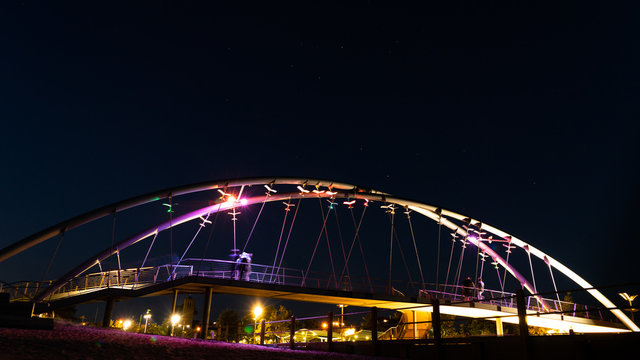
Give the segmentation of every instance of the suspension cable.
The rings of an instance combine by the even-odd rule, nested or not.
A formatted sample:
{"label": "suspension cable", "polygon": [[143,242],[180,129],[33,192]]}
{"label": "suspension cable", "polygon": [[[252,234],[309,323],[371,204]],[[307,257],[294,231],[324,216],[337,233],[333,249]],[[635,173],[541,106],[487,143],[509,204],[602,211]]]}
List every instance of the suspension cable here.
{"label": "suspension cable", "polygon": [[[198,266],[198,270],[197,271],[196,276],[199,276],[204,258],[208,249],[217,222],[222,204],[222,202],[220,202],[217,210],[215,213],[210,232],[202,254],[202,256]],[[226,191],[226,186],[225,189]]]}
{"label": "suspension cable", "polygon": [[[359,248],[362,257],[366,275],[368,280],[368,283],[370,288],[370,292],[373,293],[373,288],[365,257],[360,237],[359,235],[357,236]],[[362,219],[366,210],[366,205],[360,220],[362,223]],[[355,223],[355,217],[354,220],[354,225]],[[360,225],[357,226],[360,227]]]}
{"label": "suspension cable", "polygon": [[170,193],[169,198],[169,227],[170,247],[170,253],[169,255],[170,267],[173,268],[173,263],[172,259],[173,253],[172,229],[173,228],[172,223],[172,218],[173,210],[172,205],[173,207],[172,200],[172,196]]}
{"label": "suspension cable", "polygon": [[[317,240],[310,260],[306,271],[303,276],[301,286],[304,286],[309,270],[311,266],[321,238],[322,238],[323,233],[326,226],[326,222],[330,211],[328,211],[326,216],[324,216],[323,223],[320,233]],[[322,211],[323,215],[324,215],[324,211]],[[322,210],[322,206],[321,204],[321,208]]]}
{"label": "suspension cable", "polygon": [[[353,208],[351,205],[349,208],[353,223],[355,229],[355,233],[348,254],[346,258],[345,265],[341,273],[341,278],[343,277],[346,270],[347,264],[350,259],[351,254],[356,241],[359,240],[359,232],[362,222],[364,214],[368,206],[364,206],[363,212],[359,222],[357,225],[356,222],[355,217],[353,213]],[[369,278],[368,270],[366,265],[366,261],[364,259],[364,254],[362,254],[363,258],[364,265],[367,276]],[[361,252],[363,247],[360,246]],[[370,284],[370,278],[369,281]],[[371,283],[370,286],[371,288]]]}
{"label": "suspension cable", "polygon": [[[437,249],[436,273],[436,291],[439,291],[439,285],[440,287],[439,278],[440,259],[441,247],[441,237],[442,219],[441,210],[437,212],[439,216],[438,223]],[[423,286],[424,288],[424,283]]]}
{"label": "suspension cable", "polygon": [[[330,244],[328,233],[326,226],[324,226],[324,232],[328,248],[329,257],[332,271],[332,275],[334,278],[334,283],[337,290],[338,287],[337,280],[335,272],[335,270]],[[330,204],[329,209],[327,212],[327,219],[329,215],[329,214],[334,207],[333,199],[332,199],[328,201],[331,203]],[[324,210],[322,206],[322,202],[320,198],[319,201],[321,211],[324,217]],[[328,288],[330,284],[330,280],[327,286]]]}
{"label": "suspension cable", "polygon": [[187,247],[177,263],[172,272],[171,276],[172,278],[175,274],[177,267],[180,265],[186,254],[194,242],[200,232],[206,225],[206,223],[211,222],[207,220],[209,219],[211,213],[210,212],[208,212],[206,218],[199,217],[203,221],[199,226],[195,234]]}
{"label": "suspension cable", "polygon": [[269,280],[270,283],[273,276],[275,265],[277,261],[282,238],[285,229],[287,217],[290,211],[290,206],[293,205],[289,203],[290,199],[289,197],[289,200],[285,203],[286,207],[285,208],[285,212],[283,221],[280,234],[278,241],[277,247],[273,262],[271,274]]}
{"label": "suspension cable", "polygon": [[407,211],[404,213],[406,213],[410,231],[414,248],[420,273],[421,283],[422,286],[421,289],[425,290],[425,283],[423,273],[419,256],[416,243],[415,237],[412,225],[410,214],[410,212],[407,206]]}
{"label": "suspension cable", "polygon": [[141,265],[138,268],[133,288],[136,286],[138,281],[141,269],[143,268],[145,264],[151,250],[159,233],[156,228],[156,231],[150,245]]}
{"label": "suspension cable", "polygon": [[530,266],[530,269],[532,277],[534,289],[534,293],[537,293],[537,288],[534,274],[531,257],[528,245],[524,245],[524,249],[527,253]]}
{"label": "suspension cable", "polygon": [[261,207],[250,232],[243,248],[242,252],[244,252],[250,240],[254,230],[260,217],[267,200],[269,196],[271,196],[270,192],[275,191],[269,187],[267,187],[268,191],[266,193],[265,198],[262,203]]}
{"label": "suspension cable", "polygon": [[[533,281],[534,293],[537,293],[537,289],[534,272],[533,270],[531,256],[530,252],[529,247],[528,245],[524,245],[523,248],[527,253],[529,261],[532,278]],[[538,296],[535,297],[538,302],[543,308],[544,310],[544,306]]]}
{"label": "suspension cable", "polygon": [[[335,209],[334,212],[338,234],[340,242],[343,258],[345,265],[347,276],[349,280],[349,286],[350,290],[352,290],[350,278],[350,274],[348,266],[347,259],[344,247],[342,234],[337,213],[337,209]],[[340,277],[340,282],[344,281],[343,280],[344,272]]]}
{"label": "suspension cable", "polygon": [[[121,262],[120,258],[119,249],[116,248],[117,261],[118,265],[118,284],[121,285],[122,283],[122,277]],[[113,251],[113,246],[115,238],[116,218],[116,212],[115,208],[113,212],[112,229],[112,234],[111,241],[112,245],[111,246]]]}
{"label": "suspension cable", "polygon": [[503,298],[505,297],[504,288],[502,284],[503,284],[503,280],[502,282],[500,275],[500,272],[497,261],[492,262],[493,266],[494,265],[498,279],[498,281],[501,286],[501,293]]}
{"label": "suspension cable", "polygon": [[236,224],[237,220],[236,215],[240,213],[236,213],[235,208],[236,210],[235,204],[234,202],[234,206],[232,208],[232,212],[228,214],[231,214],[232,216],[233,230],[233,249],[237,249],[236,238]]}
{"label": "suspension cable", "polygon": [[390,216],[391,225],[390,234],[390,243],[389,260],[388,281],[388,290],[391,295],[392,291],[392,283],[391,279],[392,263],[393,245],[394,227],[394,218],[395,212],[392,207],[390,211],[389,210]]}
{"label": "suspension cable", "polygon": [[51,266],[56,256],[62,241],[66,232],[66,228],[64,229],[63,229],[60,235],[58,242],[50,260],[44,272],[43,273],[41,281],[44,281]]}
{"label": "suspension cable", "polygon": [[[42,278],[43,282],[45,278],[56,256],[62,241],[66,232],[66,228],[64,229],[63,229],[60,235],[58,242],[54,251],[47,267],[44,272]],[[52,291],[49,295],[49,299],[48,301],[50,302],[53,295]],[[32,315],[35,308],[35,301],[32,306]]]}
{"label": "suspension cable", "polygon": [[[477,284],[478,274],[478,270],[480,259],[480,246],[477,246],[476,264],[475,267],[474,284]],[[480,243],[481,239],[480,235],[478,233],[478,243]]]}
{"label": "suspension cable", "polygon": [[507,239],[507,245],[502,244],[507,248],[506,253],[507,253],[505,261],[505,267],[502,282],[502,288],[504,289],[506,281],[507,276],[507,268],[509,264],[509,259],[511,251],[511,249],[516,247],[511,245],[511,240],[512,240],[510,236],[508,236]]}
{"label": "suspension cable", "polygon": [[117,260],[118,264],[118,284],[121,285],[122,283],[121,269],[121,265],[120,258],[119,249],[116,249]]}
{"label": "suspension cable", "polygon": [[445,290],[448,283],[450,271],[451,264],[455,246],[457,235],[455,232],[450,234],[452,235],[452,242],[451,247],[450,256],[447,269],[447,273],[445,281]]}
{"label": "suspension cable", "polygon": [[[455,285],[456,287],[459,283],[462,271],[462,267],[464,258],[465,248],[466,250],[467,239],[465,238],[461,240],[462,244],[462,249],[459,260],[455,278]],[[454,293],[457,294],[458,287],[457,289],[457,286]]]}
{"label": "suspension cable", "polygon": [[402,260],[409,279],[409,283],[413,283],[412,277],[408,267],[408,264],[404,255],[404,253],[401,246],[399,241],[399,237],[395,228],[394,229],[394,237]]}
{"label": "suspension cable", "polygon": [[[477,284],[478,280],[478,268],[481,257],[481,250],[480,245],[476,246],[477,250],[476,262],[474,280],[474,284]],[[477,236],[478,245],[482,242],[482,236],[487,234],[485,233],[487,232],[482,232],[481,229],[482,224],[478,224],[478,228],[475,232]],[[482,277],[480,274],[480,278]]]}
{"label": "suspension cable", "polygon": [[[115,208],[114,211],[114,216],[112,220],[112,234],[111,238],[110,251],[111,255],[110,256],[113,254],[114,250],[114,237],[115,219]],[[107,281],[107,286],[109,289],[110,285],[110,281]],[[119,257],[118,259],[118,264],[119,262]],[[110,273],[109,276],[110,278]]]}
{"label": "suspension cable", "polygon": [[292,231],[297,215],[301,205],[301,200],[303,199],[299,199],[297,204],[296,207],[292,221],[290,225],[286,241],[279,261],[277,270],[275,274],[276,274],[276,279],[278,275],[282,264],[282,263],[288,244]]}
{"label": "suspension cable", "polygon": [[548,256],[544,256],[544,260],[547,265],[549,269],[552,280],[554,286],[554,290],[556,294],[557,299],[556,310],[559,311],[560,311],[557,306],[561,304],[560,301],[559,295],[554,277],[550,263],[550,262],[547,257]]}

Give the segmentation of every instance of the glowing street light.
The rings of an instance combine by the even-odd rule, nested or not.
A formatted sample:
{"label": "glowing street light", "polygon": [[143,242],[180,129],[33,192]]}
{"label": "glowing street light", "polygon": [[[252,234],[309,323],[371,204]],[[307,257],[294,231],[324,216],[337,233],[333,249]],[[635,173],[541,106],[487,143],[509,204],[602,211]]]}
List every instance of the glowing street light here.
{"label": "glowing street light", "polygon": [[630,295],[625,292],[623,293],[619,293],[619,294],[624,300],[628,301],[630,307],[629,311],[631,314],[631,318],[632,322],[635,322],[634,317],[634,312],[638,311],[638,310],[633,308],[633,302],[636,298],[639,295]]}
{"label": "glowing street light", "polygon": [[344,336],[345,336],[344,329],[344,308],[348,306],[348,305],[343,304],[339,304],[338,307],[340,307],[341,312],[340,319],[340,337],[342,341]]}
{"label": "glowing street light", "polygon": [[170,319],[172,325],[171,332],[171,336],[175,335],[174,334],[174,329],[175,325],[179,323],[181,319],[181,316],[178,314],[173,314]]}
{"label": "glowing street light", "polygon": [[255,335],[256,337],[257,320],[262,314],[263,313],[263,309],[261,305],[259,304],[253,308],[254,320],[254,326],[253,333],[254,345],[256,342],[256,340]]}
{"label": "glowing street light", "polygon": [[144,333],[147,333],[147,330],[148,322],[151,317],[150,309],[147,309],[147,311],[143,316],[143,317],[145,320],[145,324]]}
{"label": "glowing street light", "polygon": [[128,319],[123,322],[123,330],[126,331],[127,331],[127,329],[131,326],[132,322],[132,321]]}

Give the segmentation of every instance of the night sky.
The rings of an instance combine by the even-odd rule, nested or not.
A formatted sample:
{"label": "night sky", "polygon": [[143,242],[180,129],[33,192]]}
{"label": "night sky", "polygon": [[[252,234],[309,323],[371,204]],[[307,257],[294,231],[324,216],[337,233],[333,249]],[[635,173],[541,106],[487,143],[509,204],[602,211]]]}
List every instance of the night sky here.
{"label": "night sky", "polygon": [[[513,0],[413,7],[378,2],[291,4],[181,2],[171,3],[3,1],[0,7],[0,115],[1,187],[0,248],[46,227],[101,206],[154,190],[200,181],[251,176],[293,176],[323,178],[363,185],[472,216],[513,234],[554,256],[596,286],[637,281],[640,158],[638,106],[640,63],[635,14],[638,9],[623,4],[555,3],[544,4]],[[0,263],[0,279],[20,277]],[[65,254],[60,262],[82,261]]]}

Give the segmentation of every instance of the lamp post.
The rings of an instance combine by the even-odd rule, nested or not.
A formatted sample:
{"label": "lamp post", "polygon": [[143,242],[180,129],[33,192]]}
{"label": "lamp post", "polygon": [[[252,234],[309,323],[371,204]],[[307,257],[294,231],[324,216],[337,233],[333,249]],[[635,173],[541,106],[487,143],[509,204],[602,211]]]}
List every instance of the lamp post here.
{"label": "lamp post", "polygon": [[255,306],[253,310],[254,318],[253,338],[254,345],[256,342],[256,337],[255,337],[257,325],[257,320],[263,312],[263,309],[259,304]]}
{"label": "lamp post", "polygon": [[150,309],[147,309],[146,313],[143,316],[143,317],[145,320],[144,334],[145,333],[147,333],[147,330],[148,322],[151,317]]}
{"label": "lamp post", "polygon": [[174,328],[176,324],[180,322],[181,318],[182,317],[178,314],[173,314],[171,317],[171,325],[172,323],[171,332],[171,336],[174,336]]}
{"label": "lamp post", "polygon": [[343,336],[344,336],[343,332],[344,320],[344,308],[348,306],[349,305],[340,304],[338,305],[337,306],[341,308],[340,325],[340,341],[343,341]]}
{"label": "lamp post", "polygon": [[631,319],[635,324],[634,316],[634,312],[636,312],[638,310],[633,308],[633,302],[636,298],[639,295],[630,295],[625,292],[623,293],[619,293],[619,294],[624,300],[628,301],[629,305],[629,311],[631,315]]}

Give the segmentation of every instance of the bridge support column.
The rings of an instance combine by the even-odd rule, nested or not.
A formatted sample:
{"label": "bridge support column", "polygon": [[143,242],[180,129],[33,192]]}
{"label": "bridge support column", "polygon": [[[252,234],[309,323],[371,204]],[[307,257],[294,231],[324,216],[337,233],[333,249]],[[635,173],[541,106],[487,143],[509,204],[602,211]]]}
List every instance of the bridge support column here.
{"label": "bridge support column", "polygon": [[413,330],[413,338],[414,340],[417,339],[418,335],[417,322],[417,314],[415,310],[411,310],[412,314]]}
{"label": "bridge support column", "polygon": [[525,301],[524,292],[522,289],[516,290],[516,297],[517,309],[519,321],[519,330],[522,346],[523,355],[522,359],[526,360],[530,358],[529,353],[529,340],[528,325],[526,319],[526,314],[527,306]]}
{"label": "bridge support column", "polygon": [[439,299],[433,299],[432,302],[433,309],[432,316],[432,326],[434,337],[435,344],[439,346],[441,339],[441,320],[439,304]]}
{"label": "bridge support column", "polygon": [[103,316],[102,327],[107,328],[110,326],[111,319],[113,311],[114,304],[114,300],[115,301],[113,297],[109,297],[106,302],[105,307],[104,315]]}
{"label": "bridge support column", "polygon": [[502,336],[504,335],[503,328],[503,324],[501,318],[496,318],[496,335],[498,336]]}
{"label": "bridge support column", "polygon": [[329,311],[331,312],[328,312],[328,323],[327,336],[328,350],[330,353],[333,349],[333,344],[332,346],[333,338],[332,340],[333,330],[333,312]]}
{"label": "bridge support column", "polygon": [[371,308],[372,334],[371,334],[374,350],[374,355],[377,355],[379,351],[378,350],[378,333],[377,322],[378,318],[377,307],[376,308],[375,306]]}
{"label": "bridge support column", "polygon": [[436,349],[436,359],[443,359],[442,349],[441,342],[441,338],[442,332],[440,310],[439,301],[436,297],[432,301],[433,312],[432,313],[432,327],[434,338],[434,342]]}
{"label": "bridge support column", "polygon": [[293,350],[295,349],[295,315],[292,315],[291,317],[290,332],[290,349]]}
{"label": "bridge support column", "polygon": [[526,318],[526,306],[523,289],[522,291],[521,289],[516,291],[516,296],[517,310],[519,321],[519,327],[520,337],[524,339],[528,338],[528,326]]}
{"label": "bridge support column", "polygon": [[212,299],[213,289],[208,287],[205,291],[205,295],[203,307],[202,325],[201,326],[202,331],[201,335],[202,339],[206,339],[208,333],[208,329]]}
{"label": "bridge support column", "polygon": [[177,300],[178,294],[178,290],[176,289],[173,290],[172,299],[171,314],[172,316],[175,312]]}

